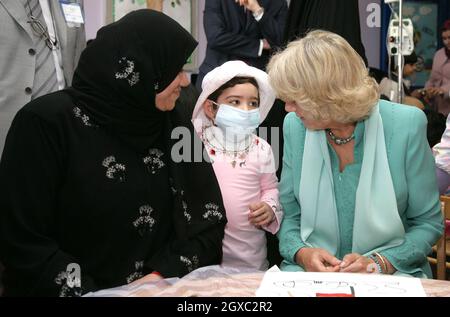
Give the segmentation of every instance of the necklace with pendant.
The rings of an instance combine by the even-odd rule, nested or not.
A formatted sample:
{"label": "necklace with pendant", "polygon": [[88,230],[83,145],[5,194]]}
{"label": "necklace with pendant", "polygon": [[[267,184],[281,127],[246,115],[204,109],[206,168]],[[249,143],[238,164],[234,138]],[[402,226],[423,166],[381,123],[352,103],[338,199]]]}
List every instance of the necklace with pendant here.
{"label": "necklace with pendant", "polygon": [[[245,148],[237,150],[230,150],[226,149],[224,145],[223,146],[212,131],[211,135],[213,139],[210,140],[204,130],[202,134],[202,138],[205,143],[211,148],[210,154],[214,156],[219,152],[227,157],[231,158],[231,164],[234,169],[237,164],[238,160],[240,160],[239,166],[241,167],[245,166],[246,162],[246,158],[248,154],[253,143],[253,135],[251,138],[250,142]],[[216,143],[221,146],[219,147],[213,143]]]}
{"label": "necklace with pendant", "polygon": [[332,129],[325,129],[325,130],[330,137],[333,142],[337,145],[343,145],[348,143],[354,139],[355,138],[355,134],[353,132],[352,135],[350,137],[344,138],[337,137],[331,130]]}

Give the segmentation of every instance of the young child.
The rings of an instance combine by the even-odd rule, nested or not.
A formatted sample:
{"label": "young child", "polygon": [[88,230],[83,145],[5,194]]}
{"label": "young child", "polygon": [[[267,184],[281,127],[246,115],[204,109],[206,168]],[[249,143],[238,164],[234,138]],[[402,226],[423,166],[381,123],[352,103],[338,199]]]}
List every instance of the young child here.
{"label": "young child", "polygon": [[[425,93],[425,90],[411,90],[411,82],[407,78],[413,76],[417,70],[416,65],[418,61],[418,56],[414,52],[410,55],[404,56],[403,79],[402,103],[408,105],[415,106],[423,110],[425,106],[422,99],[424,96],[421,94]],[[380,94],[386,97],[389,101],[397,102],[398,94],[398,68],[395,62],[395,58],[391,57],[390,67],[391,69],[391,78],[385,77],[382,79],[379,85]]]}
{"label": "young child", "polygon": [[247,267],[263,270],[268,268],[265,230],[274,234],[279,230],[282,214],[278,198],[277,179],[274,159],[271,147],[267,142],[254,134],[255,130],[267,115],[275,99],[275,95],[268,82],[268,74],[241,61],[230,61],[214,69],[205,76],[202,83],[202,92],[196,104],[193,114],[193,124],[203,143],[211,161],[222,193],[228,221],[223,242],[223,257],[222,266]]}

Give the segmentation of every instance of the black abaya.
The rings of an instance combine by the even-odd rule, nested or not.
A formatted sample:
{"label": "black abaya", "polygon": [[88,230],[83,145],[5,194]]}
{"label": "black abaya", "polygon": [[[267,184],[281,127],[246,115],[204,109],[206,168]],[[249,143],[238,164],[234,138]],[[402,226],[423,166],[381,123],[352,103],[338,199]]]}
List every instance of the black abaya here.
{"label": "black abaya", "polygon": [[338,34],[345,38],[367,63],[364,46],[362,45],[360,26],[358,0],[292,0],[289,9],[285,32],[285,41],[291,41],[298,37],[303,37],[310,31],[320,29],[330,31]]}

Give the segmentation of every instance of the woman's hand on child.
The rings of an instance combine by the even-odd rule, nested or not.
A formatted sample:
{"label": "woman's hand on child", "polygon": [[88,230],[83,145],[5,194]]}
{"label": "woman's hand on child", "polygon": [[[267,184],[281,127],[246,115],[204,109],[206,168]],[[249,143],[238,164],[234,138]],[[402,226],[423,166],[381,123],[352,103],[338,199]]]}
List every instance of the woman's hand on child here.
{"label": "woman's hand on child", "polygon": [[249,219],[250,223],[251,223],[257,227],[267,226],[269,224],[275,219],[275,214],[273,210],[267,203],[263,202],[257,202],[259,203],[254,203],[249,206],[250,211],[248,219]]}

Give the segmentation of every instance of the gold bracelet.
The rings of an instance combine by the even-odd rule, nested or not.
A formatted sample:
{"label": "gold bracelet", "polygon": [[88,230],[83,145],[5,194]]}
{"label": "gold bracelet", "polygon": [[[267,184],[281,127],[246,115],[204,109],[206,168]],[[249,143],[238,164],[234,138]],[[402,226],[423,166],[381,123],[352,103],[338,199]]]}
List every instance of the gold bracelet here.
{"label": "gold bracelet", "polygon": [[381,260],[383,267],[385,275],[386,274],[388,274],[388,268],[386,262],[383,257],[384,256],[381,256],[378,252],[374,252],[374,254]]}

